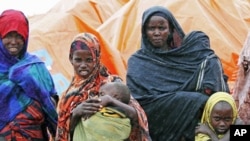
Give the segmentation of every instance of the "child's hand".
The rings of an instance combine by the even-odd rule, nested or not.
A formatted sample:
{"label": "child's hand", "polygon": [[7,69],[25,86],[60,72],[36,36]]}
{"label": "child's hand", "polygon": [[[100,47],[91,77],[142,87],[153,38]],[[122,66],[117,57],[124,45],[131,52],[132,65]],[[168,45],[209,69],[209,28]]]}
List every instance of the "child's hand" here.
{"label": "child's hand", "polygon": [[195,133],[196,134],[201,133],[205,134],[210,135],[211,131],[211,130],[207,124],[204,124],[200,123],[196,126]]}
{"label": "child's hand", "polygon": [[76,117],[76,119],[80,117],[82,117],[86,119],[93,115],[94,114],[102,108],[100,99],[94,98],[90,99],[89,99],[76,106],[72,111],[72,117]]}
{"label": "child's hand", "polygon": [[105,107],[109,105],[112,105],[114,98],[109,95],[104,95],[100,97],[99,98],[101,102],[102,107]]}

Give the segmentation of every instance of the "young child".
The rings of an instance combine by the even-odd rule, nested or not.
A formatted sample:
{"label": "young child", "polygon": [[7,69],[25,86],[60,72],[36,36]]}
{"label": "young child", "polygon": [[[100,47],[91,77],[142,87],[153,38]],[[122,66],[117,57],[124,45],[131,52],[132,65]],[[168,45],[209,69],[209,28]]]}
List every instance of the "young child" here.
{"label": "young child", "polygon": [[230,135],[229,136],[230,132],[229,129],[231,124],[235,124],[238,123],[239,119],[237,119],[238,114],[235,102],[233,98],[230,94],[223,92],[217,92],[210,96],[205,106],[202,117],[201,122],[196,128],[196,132],[195,141],[217,141],[222,140],[229,141]]}
{"label": "young child", "polygon": [[[74,132],[73,139],[75,141],[80,141],[85,140],[90,141],[122,141],[127,140],[129,136],[131,131],[131,127],[130,120],[123,112],[120,107],[105,106],[107,107],[104,107],[98,112],[94,115],[87,119],[82,118],[78,124],[77,124]],[[99,94],[101,100],[105,98],[114,98],[124,103],[124,104],[128,104],[130,100],[130,92],[127,86],[124,84],[120,82],[108,82],[100,87]]]}

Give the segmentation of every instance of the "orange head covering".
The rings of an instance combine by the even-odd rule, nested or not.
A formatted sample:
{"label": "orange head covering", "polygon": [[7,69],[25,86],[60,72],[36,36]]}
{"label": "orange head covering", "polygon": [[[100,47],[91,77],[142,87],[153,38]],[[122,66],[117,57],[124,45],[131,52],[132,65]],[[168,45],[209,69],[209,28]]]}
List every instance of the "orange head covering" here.
{"label": "orange head covering", "polygon": [[59,115],[58,124],[57,139],[60,140],[67,140],[69,137],[69,133],[70,129],[69,128],[71,111],[79,104],[87,99],[88,99],[90,92],[95,92],[99,91],[100,86],[105,83],[111,81],[115,79],[101,63],[100,60],[100,47],[98,39],[92,34],[88,33],[79,33],[73,40],[70,49],[69,58],[71,59],[72,55],[75,50],[84,50],[89,49],[92,54],[93,59],[95,64],[94,69],[91,73],[91,74],[88,78],[84,79],[76,74],[75,74],[69,87],[66,91],[67,92],[63,93],[59,102]]}

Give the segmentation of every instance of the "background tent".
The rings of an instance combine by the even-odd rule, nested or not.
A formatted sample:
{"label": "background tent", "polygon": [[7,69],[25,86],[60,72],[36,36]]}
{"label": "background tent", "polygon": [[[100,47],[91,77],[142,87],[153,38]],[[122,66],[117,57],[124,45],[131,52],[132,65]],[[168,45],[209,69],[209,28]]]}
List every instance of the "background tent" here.
{"label": "background tent", "polygon": [[250,28],[250,0],[153,0],[104,0],[60,0],[55,6],[46,13],[41,15],[37,15],[29,17],[30,25],[30,38],[29,51],[37,55],[43,59],[52,74],[56,84],[59,94],[65,90],[68,86],[71,78],[74,73],[68,58],[70,44],[74,36],[79,33],[84,31],[95,33],[101,42],[102,56],[102,62],[109,68],[111,72],[120,75],[125,81],[126,73],[126,64],[129,56],[139,48],[140,42],[141,18],[144,10],[154,5],[161,5],[171,10],[174,15],[182,26],[185,32],[187,33],[193,30],[201,30],[209,35],[211,43],[211,47],[221,59],[225,72],[229,76],[230,88],[233,88],[233,84],[235,80],[235,76],[237,69],[237,59]]}

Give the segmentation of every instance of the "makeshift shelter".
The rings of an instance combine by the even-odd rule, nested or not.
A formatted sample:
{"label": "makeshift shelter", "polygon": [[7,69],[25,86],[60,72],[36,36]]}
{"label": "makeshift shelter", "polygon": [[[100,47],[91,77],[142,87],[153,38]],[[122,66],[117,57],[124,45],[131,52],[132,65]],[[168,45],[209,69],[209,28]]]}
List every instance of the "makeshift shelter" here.
{"label": "makeshift shelter", "polygon": [[126,64],[129,56],[139,48],[140,42],[140,27],[142,14],[144,10],[154,5],[160,5],[170,9],[185,31],[187,33],[193,30],[201,30],[208,34],[210,38],[211,47],[221,59],[225,72],[229,78],[230,89],[232,88],[235,78],[237,67],[238,56],[249,31],[250,25],[250,0],[153,0],[74,0],[61,0],[51,9],[47,13],[40,15],[36,15],[29,17],[30,25],[29,51],[37,55],[43,59],[50,70],[59,93],[63,92],[68,86],[73,73],[72,67],[68,58],[70,44],[74,36],[81,32],[92,32],[96,34],[101,41],[102,57],[102,62],[109,68],[111,72],[120,75],[125,81],[126,73]]}

